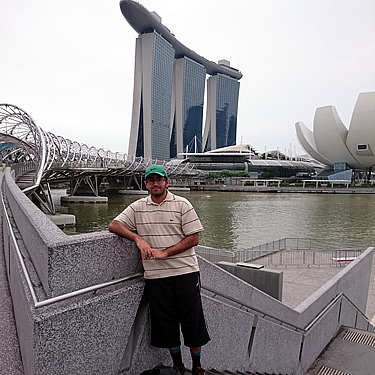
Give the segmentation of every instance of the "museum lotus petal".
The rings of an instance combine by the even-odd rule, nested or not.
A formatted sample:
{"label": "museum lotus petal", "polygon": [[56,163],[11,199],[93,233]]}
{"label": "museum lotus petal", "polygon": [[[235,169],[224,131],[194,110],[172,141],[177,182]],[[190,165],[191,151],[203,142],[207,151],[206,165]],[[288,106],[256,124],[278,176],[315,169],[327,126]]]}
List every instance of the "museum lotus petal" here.
{"label": "museum lotus petal", "polygon": [[301,145],[312,158],[329,167],[333,168],[336,173],[350,169],[366,171],[370,171],[375,164],[375,92],[359,93],[359,95],[353,113],[349,128],[348,130],[341,120],[334,106],[326,106],[317,108],[314,116],[313,131],[307,128],[303,122],[298,122],[295,124],[297,137]]}

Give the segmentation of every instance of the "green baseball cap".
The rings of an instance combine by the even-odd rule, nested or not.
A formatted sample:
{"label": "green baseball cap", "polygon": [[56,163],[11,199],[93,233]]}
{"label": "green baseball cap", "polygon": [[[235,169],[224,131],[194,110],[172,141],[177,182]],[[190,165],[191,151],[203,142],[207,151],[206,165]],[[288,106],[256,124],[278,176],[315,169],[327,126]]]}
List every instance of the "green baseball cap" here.
{"label": "green baseball cap", "polygon": [[145,172],[145,176],[146,180],[147,178],[150,174],[157,174],[163,177],[168,178],[167,172],[165,170],[162,166],[158,165],[152,165],[147,168]]}

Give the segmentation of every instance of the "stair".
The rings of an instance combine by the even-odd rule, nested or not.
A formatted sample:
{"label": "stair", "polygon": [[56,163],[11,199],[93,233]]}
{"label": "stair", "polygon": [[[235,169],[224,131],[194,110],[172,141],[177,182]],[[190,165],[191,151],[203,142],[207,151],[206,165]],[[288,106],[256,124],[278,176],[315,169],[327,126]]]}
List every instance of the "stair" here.
{"label": "stair", "polygon": [[375,333],[363,330],[342,326],[336,337],[332,340],[310,368],[305,375],[373,375],[375,372]]}

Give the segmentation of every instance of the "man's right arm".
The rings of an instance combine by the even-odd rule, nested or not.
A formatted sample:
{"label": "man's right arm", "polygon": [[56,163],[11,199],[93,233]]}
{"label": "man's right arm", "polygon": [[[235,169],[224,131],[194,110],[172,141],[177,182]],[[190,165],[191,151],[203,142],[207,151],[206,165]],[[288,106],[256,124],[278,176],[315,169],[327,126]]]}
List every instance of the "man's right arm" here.
{"label": "man's right arm", "polygon": [[137,246],[141,252],[142,256],[142,259],[147,259],[152,257],[152,254],[151,249],[147,242],[140,236],[136,233],[127,228],[124,224],[117,220],[113,220],[109,225],[108,229],[112,232],[117,234],[122,237],[126,238],[136,243]]}

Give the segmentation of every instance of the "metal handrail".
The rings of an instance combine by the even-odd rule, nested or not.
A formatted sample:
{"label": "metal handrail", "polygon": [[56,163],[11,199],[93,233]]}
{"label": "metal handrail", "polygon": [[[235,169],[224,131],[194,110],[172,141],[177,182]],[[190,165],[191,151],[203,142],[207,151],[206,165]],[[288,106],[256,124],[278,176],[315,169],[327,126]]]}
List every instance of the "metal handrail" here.
{"label": "metal handrail", "polygon": [[122,278],[112,280],[104,283],[98,284],[84,288],[71,292],[54,297],[35,303],[34,307],[37,308],[43,307],[58,302],[84,294],[94,291],[126,281],[137,278],[143,277],[143,273],[139,272],[127,276]]}
{"label": "metal handrail", "polygon": [[[200,245],[196,248],[196,252],[201,256],[215,263],[221,261],[228,261],[233,263],[244,262],[250,262],[257,263],[262,262],[263,265],[281,266],[306,265],[304,266],[315,265],[332,265],[332,259],[338,256],[336,254],[348,254],[351,256],[358,256],[368,247],[347,247],[325,243],[323,247],[321,242],[317,241],[312,244],[311,239],[285,238],[279,240],[247,249],[235,250],[217,249]],[[315,259],[314,254],[319,254],[319,257]],[[296,258],[292,254],[300,256]],[[296,244],[292,247],[290,243]],[[306,241],[311,241],[307,245]],[[314,259],[308,259],[312,256]],[[345,256],[341,255],[339,257]]]}
{"label": "metal handrail", "polygon": [[38,301],[37,297],[28,272],[18,245],[14,233],[5,204],[5,202],[3,192],[3,183],[2,181],[0,192],[3,211],[9,231],[9,233],[15,247],[17,257],[22,262],[20,262],[22,270],[23,270],[27,285],[28,285],[31,296],[35,305]]}
{"label": "metal handrail", "polygon": [[19,261],[34,304],[34,308],[38,308],[46,306],[58,302],[65,300],[94,291],[126,281],[137,278],[144,277],[142,272],[135,273],[122,278],[116,279],[110,281],[80,289],[64,294],[41,301],[38,300],[37,296],[28,271],[27,269],[17,242],[9,217],[5,204],[3,192],[3,184],[1,184],[0,192],[1,200],[2,205],[4,214],[10,235],[15,248],[17,257]]}

